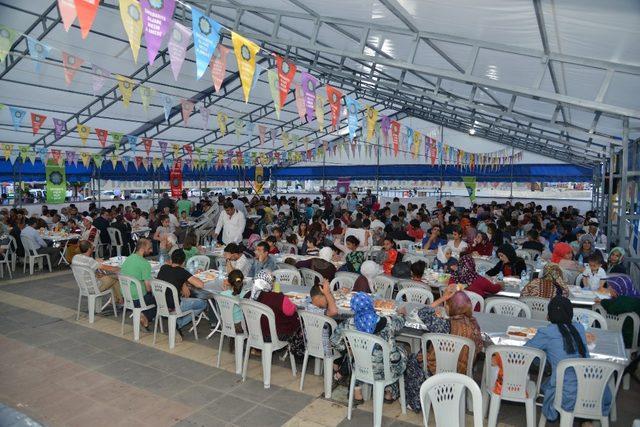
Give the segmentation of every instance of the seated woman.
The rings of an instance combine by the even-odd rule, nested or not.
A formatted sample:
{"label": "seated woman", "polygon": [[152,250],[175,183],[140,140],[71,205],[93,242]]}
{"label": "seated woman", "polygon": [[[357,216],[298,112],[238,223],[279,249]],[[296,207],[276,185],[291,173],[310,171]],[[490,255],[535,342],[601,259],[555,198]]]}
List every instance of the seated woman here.
{"label": "seated woman", "polygon": [[476,293],[482,297],[485,298],[490,295],[498,293],[502,290],[502,285],[499,283],[494,283],[476,272],[475,262],[470,255],[463,255],[460,259],[457,267],[451,276],[450,281],[451,284],[455,284],[459,283],[467,285],[466,290]]}
{"label": "seated woman", "polygon": [[424,284],[423,280],[424,272],[426,268],[426,264],[424,261],[420,260],[411,264],[410,270],[411,272],[411,280],[414,281],[419,282],[423,282]]}
{"label": "seated woman", "polygon": [[279,254],[281,252],[280,251],[277,246],[277,242],[278,242],[277,238],[275,236],[271,235],[272,236],[268,236],[265,240],[268,245],[269,245],[269,249],[268,253],[271,255]]}
{"label": "seated woman", "polygon": [[[279,340],[289,342],[292,356],[299,357],[303,356],[305,351],[304,340],[296,305],[287,297],[283,294],[278,292],[273,292],[274,277],[264,269],[256,274],[250,296],[251,299],[266,305],[273,310],[275,317],[275,323],[276,331]],[[267,321],[263,318],[261,322],[262,331],[265,341],[270,341],[270,332]]]}
{"label": "seated woman", "polygon": [[333,228],[332,228],[330,233],[330,237],[332,241],[336,241],[339,240],[340,236],[342,236],[346,230],[346,229],[342,227],[342,221],[339,219],[334,219],[333,224]]}
{"label": "seated woman", "polygon": [[595,248],[595,243],[592,235],[588,233],[581,235],[579,242],[579,246],[578,251],[574,257],[578,264],[583,264],[587,263],[589,258],[594,254],[598,255],[603,259],[601,251]]}
{"label": "seated woman", "polygon": [[350,235],[345,239],[346,247],[350,252],[347,254],[345,259],[346,263],[342,268],[345,271],[360,273],[360,269],[362,264],[366,258],[364,252],[358,250],[360,243],[359,239],[352,235]]}
{"label": "seated woman", "polygon": [[462,230],[460,226],[454,226],[452,231],[453,239],[448,242],[446,246],[451,248],[454,257],[459,257],[461,253],[465,252],[469,245],[463,240]]}
{"label": "seated woman", "polygon": [[392,238],[386,237],[383,242],[384,255],[384,259],[382,265],[384,273],[390,275],[396,262],[398,259],[398,252],[396,248],[396,244]]}
{"label": "seated woman", "polygon": [[[338,325],[331,337],[330,342],[335,350],[344,356],[336,361],[338,369],[335,375],[338,382],[349,375],[348,364],[349,366],[346,343],[343,339],[344,331],[355,330],[375,335],[382,338],[390,344],[390,369],[391,373],[398,376],[404,373],[407,357],[404,347],[398,345],[395,338],[403,329],[405,321],[402,314],[395,314],[387,316],[379,316],[374,309],[373,301],[370,296],[360,291],[352,296],[350,305],[355,317],[349,319]],[[376,346],[373,351],[372,358],[375,379],[382,379],[384,374],[383,355],[382,350]],[[399,397],[399,385],[395,383],[385,388],[385,402],[392,402]],[[356,386],[354,392],[354,404],[360,404],[364,403],[360,382],[356,381]]]}
{"label": "seated woman", "polygon": [[315,237],[311,236],[307,236],[303,249],[304,249],[304,254],[312,256],[317,256],[319,252],[319,250],[317,246],[317,241]]}
{"label": "seated woman", "polygon": [[553,247],[552,255],[550,260],[551,262],[559,265],[563,269],[576,270],[580,269],[580,265],[573,259],[573,250],[571,246],[567,243],[563,242],[557,242]]}
{"label": "seated woman", "polygon": [[197,245],[197,239],[194,233],[190,233],[186,235],[183,245],[183,250],[186,256],[187,262],[191,257],[201,254],[200,250]]}
{"label": "seated woman", "polygon": [[606,270],[607,274],[614,274],[612,273],[621,274],[627,274],[627,270],[623,264],[623,259],[625,255],[624,249],[620,247],[614,247],[611,251],[608,257]]}
{"label": "seated woman", "polygon": [[[580,323],[572,321],[573,315],[573,308],[569,299],[562,296],[557,296],[550,300],[548,308],[548,319],[551,324],[545,327],[538,328],[536,335],[525,344],[526,347],[538,348],[546,352],[547,362],[551,367],[552,373],[546,382],[542,384],[541,391],[544,396],[542,412],[548,421],[553,422],[560,417],[553,405],[556,389],[556,377],[558,362],[570,358],[590,358],[587,344],[592,338],[590,334],[585,334],[584,328]],[[564,377],[562,403],[562,409],[571,412],[575,408],[577,389],[577,379],[574,370],[567,370]],[[606,417],[609,413],[612,399],[611,392],[607,386],[603,398],[603,413]]]}
{"label": "seated woman", "polygon": [[246,239],[247,243],[246,244],[247,249],[251,250],[251,251],[255,250],[255,245],[262,239],[258,231],[257,225],[253,219],[249,218],[246,222],[244,231],[243,232],[243,239]]}
{"label": "seated woman", "polygon": [[[483,344],[480,327],[473,316],[472,303],[468,296],[463,292],[456,292],[455,287],[449,286],[442,296],[430,305],[420,309],[417,314],[426,327],[426,332],[449,334],[471,339],[474,343],[476,357],[483,349]],[[436,373],[436,357],[434,349],[430,347],[427,353],[427,373],[422,369],[424,356],[421,352],[409,356],[405,373],[405,384],[407,403],[408,407],[417,412],[421,411],[420,396],[420,387],[427,377]],[[461,352],[457,365],[457,373],[467,374],[468,348],[464,347]],[[436,314],[436,308],[443,303],[448,316],[447,320]]]}
{"label": "seated woman", "polygon": [[[607,292],[611,295],[611,299],[596,300],[606,311],[608,314],[619,315],[632,312],[640,315],[640,291],[634,287],[630,276],[626,275],[617,275],[606,279],[606,286]],[[622,331],[625,347],[630,348],[633,341],[633,323],[629,320],[623,324]]]}
{"label": "seated woman", "polygon": [[464,254],[470,254],[474,256],[491,256],[493,252],[493,245],[489,240],[487,235],[483,232],[478,232],[475,236],[472,244],[465,250]]}
{"label": "seated woman", "polygon": [[547,263],[543,269],[541,277],[534,279],[524,286],[521,292],[521,297],[536,297],[550,299],[559,294],[565,297],[569,297],[569,288],[562,271],[559,265],[552,263]]}
{"label": "seated woman", "polygon": [[361,275],[356,280],[354,284],[353,291],[358,292],[372,293],[373,288],[370,284],[374,278],[382,274],[383,272],[382,268],[377,264],[373,261],[369,260],[363,263],[360,270]]}
{"label": "seated woman", "polygon": [[445,270],[448,262],[452,257],[452,251],[451,247],[447,246],[439,246],[437,254],[435,260],[435,270],[441,270],[439,269]]}
{"label": "seated woman", "polygon": [[514,248],[508,244],[503,244],[498,248],[497,253],[499,261],[494,267],[487,272],[487,276],[495,276],[502,273],[504,277],[514,276],[519,277],[523,271],[526,271],[526,263],[522,258],[518,257]]}

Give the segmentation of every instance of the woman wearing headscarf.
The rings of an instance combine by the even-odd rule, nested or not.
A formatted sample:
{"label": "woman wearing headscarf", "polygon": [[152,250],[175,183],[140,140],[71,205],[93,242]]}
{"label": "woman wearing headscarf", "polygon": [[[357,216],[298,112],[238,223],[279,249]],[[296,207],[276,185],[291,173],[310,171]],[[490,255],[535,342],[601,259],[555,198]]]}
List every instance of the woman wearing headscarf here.
{"label": "woman wearing headscarf", "polygon": [[465,250],[464,254],[471,254],[475,256],[491,256],[493,251],[493,244],[489,240],[488,236],[482,232],[478,232],[473,240],[472,244]]}
{"label": "woman wearing headscarf", "polygon": [[[527,342],[525,346],[544,350],[547,357],[547,363],[551,365],[552,372],[550,377],[540,388],[544,396],[542,412],[549,422],[557,421],[559,414],[553,405],[556,389],[556,376],[558,363],[563,360],[571,358],[590,358],[587,346],[587,336],[583,327],[580,323],[572,321],[573,315],[573,308],[570,300],[562,296],[556,296],[550,300],[548,307],[548,319],[551,324],[543,328],[539,328],[535,336]],[[565,411],[572,412],[576,403],[577,385],[577,378],[574,370],[567,370],[564,376],[563,393],[561,406]],[[606,387],[602,404],[603,415],[608,416],[612,399],[611,391]],[[589,333],[589,342],[591,337]]]}
{"label": "woman wearing headscarf", "polygon": [[460,258],[457,267],[455,267],[450,279],[450,284],[462,284],[467,285],[465,290],[477,293],[484,298],[502,291],[502,285],[499,283],[494,283],[477,273],[474,259],[469,255],[465,255]]}
{"label": "woman wearing headscarf", "polygon": [[506,277],[513,276],[517,277],[521,276],[522,271],[526,271],[526,263],[522,258],[518,257],[514,248],[508,244],[503,244],[498,248],[497,253],[499,260],[497,264],[491,269],[487,273],[488,276],[495,276],[501,273]]}
{"label": "woman wearing headscarf", "polygon": [[552,263],[547,263],[543,269],[541,277],[534,279],[524,286],[521,292],[521,297],[536,297],[550,299],[559,294],[565,297],[569,297],[569,289],[562,270],[559,265]]}
{"label": "woman wearing headscarf", "polygon": [[[483,344],[480,327],[474,318],[471,300],[464,292],[456,292],[454,287],[450,286],[438,300],[434,301],[431,305],[418,310],[417,315],[426,327],[426,332],[449,334],[471,339],[474,343],[476,357],[483,349]],[[417,412],[421,410],[419,391],[427,376],[433,375],[436,371],[436,357],[434,349],[430,347],[427,352],[427,372],[423,372],[423,356],[422,352],[410,355],[407,362],[407,368],[405,372],[405,384],[407,403],[408,407]],[[457,372],[466,375],[467,371],[468,348],[464,347],[460,354],[457,364]],[[436,308],[443,303],[449,317],[445,319],[436,315]]]}
{"label": "woman wearing headscarf", "polygon": [[576,261],[574,261],[573,257],[574,255],[572,247],[567,243],[563,242],[557,242],[554,246],[550,261],[553,263],[558,264],[562,269],[578,270],[581,268]]}
{"label": "woman wearing headscarf", "polygon": [[374,278],[384,273],[380,265],[376,264],[374,261],[368,260],[363,263],[360,269],[361,274],[356,280],[353,287],[352,292],[359,292],[372,293],[372,288],[371,284]]}
{"label": "woman wearing headscarf", "polygon": [[[606,289],[611,296],[611,299],[596,300],[606,311],[608,314],[619,315],[632,312],[640,315],[640,291],[634,287],[630,276],[621,274],[606,278]],[[623,337],[626,348],[630,348],[633,341],[633,323],[629,320],[624,322],[622,330]]]}
{"label": "woman wearing headscarf", "polygon": [[590,257],[595,254],[599,254],[601,259],[603,259],[602,254],[599,250],[595,248],[595,243],[593,237],[589,233],[585,233],[587,234],[582,235],[579,241],[579,248],[575,258],[578,264],[583,264],[587,263]]}
{"label": "woman wearing headscarf", "polygon": [[607,261],[607,265],[608,265],[606,270],[607,274],[615,273],[622,274],[627,274],[627,271],[623,264],[623,259],[626,253],[624,249],[620,247],[614,247],[610,252]]}
{"label": "woman wearing headscarf", "polygon": [[[353,295],[350,305],[355,316],[337,326],[330,340],[334,350],[346,356],[347,349],[343,336],[345,330],[355,330],[379,336],[390,344],[390,369],[392,374],[401,376],[406,367],[407,356],[404,347],[398,345],[395,338],[403,329],[405,321],[402,314],[394,314],[387,316],[380,316],[375,311],[372,298],[367,294],[359,292]],[[373,349],[372,358],[375,380],[382,380],[384,376],[383,351],[377,347]],[[399,397],[399,385],[395,383],[385,388],[385,402],[392,402]],[[338,380],[348,375],[347,365],[342,358],[342,363],[338,362],[340,369],[337,374]],[[355,404],[363,403],[362,391],[357,380],[354,395]]]}
{"label": "woman wearing headscarf", "polygon": [[448,262],[452,257],[453,249],[449,246],[439,246],[438,249],[435,260],[437,270],[441,269],[445,270]]}
{"label": "woman wearing headscarf", "polygon": [[[273,310],[275,318],[275,325],[277,334],[279,340],[289,342],[291,354],[299,358],[303,355],[305,350],[304,341],[296,306],[290,299],[283,294],[278,292],[273,292],[274,277],[270,272],[263,270],[256,274],[250,295],[251,299],[266,305]],[[270,332],[268,322],[266,318],[261,318],[262,333],[266,341],[270,340]]]}

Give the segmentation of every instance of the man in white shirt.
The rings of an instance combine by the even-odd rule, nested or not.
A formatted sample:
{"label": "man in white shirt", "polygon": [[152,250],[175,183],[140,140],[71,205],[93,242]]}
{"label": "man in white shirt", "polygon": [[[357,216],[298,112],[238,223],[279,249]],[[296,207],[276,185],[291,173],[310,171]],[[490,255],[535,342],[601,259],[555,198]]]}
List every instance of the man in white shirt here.
{"label": "man in white shirt", "polygon": [[245,277],[249,277],[250,273],[252,272],[253,266],[253,262],[246,257],[243,253],[239,245],[235,243],[229,243],[225,248],[223,253],[226,263],[225,267],[225,271],[228,273],[236,269],[241,271]]}
{"label": "man in white shirt", "polygon": [[148,227],[148,220],[144,217],[141,214],[141,210],[137,208],[132,211],[132,222],[131,220],[132,229],[138,229],[146,227]]}
{"label": "man in white shirt", "polygon": [[222,240],[224,244],[234,243],[238,243],[242,242],[242,235],[245,227],[246,217],[234,207],[233,202],[225,202],[224,207],[224,213],[221,213],[216,226],[213,237],[216,239],[222,229]]}
{"label": "man in white shirt", "polygon": [[247,217],[248,213],[244,204],[241,200],[238,199],[238,195],[234,193],[232,195],[232,202],[235,209],[243,214],[245,218]]}
{"label": "man in white shirt", "polygon": [[79,243],[79,249],[81,253],[74,256],[72,260],[72,266],[79,265],[90,268],[95,274],[98,281],[100,291],[104,291],[108,289],[113,289],[114,296],[117,304],[122,304],[123,300],[118,280],[115,275],[121,271],[119,267],[102,264],[100,261],[93,258],[93,254],[94,248],[92,243],[86,240],[81,240]]}
{"label": "man in white shirt", "polygon": [[49,247],[45,241],[34,227],[36,220],[35,218],[28,218],[25,223],[26,225],[21,232],[21,237],[25,237],[29,239],[34,248],[38,254],[48,254],[50,257],[51,265],[52,267],[57,266],[61,256],[60,248]]}

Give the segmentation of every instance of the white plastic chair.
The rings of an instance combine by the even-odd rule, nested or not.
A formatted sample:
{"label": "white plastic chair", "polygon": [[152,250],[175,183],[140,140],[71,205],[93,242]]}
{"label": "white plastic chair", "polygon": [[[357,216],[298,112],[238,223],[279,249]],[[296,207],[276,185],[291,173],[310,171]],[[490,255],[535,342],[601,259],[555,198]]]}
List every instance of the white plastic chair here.
{"label": "white plastic chair", "polygon": [[[326,399],[331,398],[333,369],[333,361],[338,357],[331,349],[327,355],[325,349],[325,336],[327,341],[331,333],[337,329],[337,322],[328,316],[307,311],[300,311],[299,314],[304,334],[305,344],[305,350],[300,382],[300,390],[303,390],[304,382],[309,356],[315,357],[317,361],[322,359],[323,365],[324,391]],[[328,330],[324,329],[328,326]]]}
{"label": "white plastic chair", "polygon": [[535,259],[533,258],[531,253],[525,250],[519,249],[520,250],[516,250],[516,255],[524,260],[525,262],[530,261],[534,261]]}
{"label": "white plastic chair", "polygon": [[562,269],[563,274],[566,281],[570,286],[576,285],[576,279],[580,273],[581,272],[576,270]]}
{"label": "white plastic chair", "polygon": [[[602,400],[606,386],[609,386],[612,396],[611,418],[615,418],[613,414],[617,392],[619,387],[624,366],[615,362],[585,358],[566,359],[559,362],[556,374],[556,391],[553,405],[560,415],[560,427],[569,427],[573,425],[574,417],[600,421],[603,427],[609,427],[609,417],[602,414]],[[565,411],[562,407],[563,388],[565,374],[568,369],[574,370],[577,378],[577,392],[575,406],[573,412]],[[546,418],[542,415],[539,426],[545,426]]]}
{"label": "white plastic chair", "polygon": [[296,245],[288,243],[281,243],[279,249],[280,250],[282,255],[286,256],[287,255],[297,255],[298,253],[298,249]]}
{"label": "white plastic chair", "polygon": [[117,311],[115,295],[112,288],[108,289],[104,291],[100,291],[95,272],[89,267],[78,265],[74,265],[72,262],[71,268],[75,279],[79,289],[77,312],[76,320],[78,320],[80,315],[81,302],[83,297],[87,297],[89,323],[94,323],[96,303],[96,299],[105,295],[110,295],[110,297],[116,319],[118,315]]}
{"label": "white plastic chair", "polygon": [[320,282],[317,283],[322,283],[324,278],[321,274],[313,270],[306,268],[299,268],[299,272],[302,278],[302,284],[307,287],[311,287],[314,286],[316,279]]}
{"label": "white plastic chair", "polygon": [[193,255],[186,263],[186,269],[194,272],[198,270],[204,271],[209,269],[210,265],[210,258],[205,255]]}
{"label": "white plastic chair", "polygon": [[282,285],[288,285],[303,286],[303,281],[300,272],[296,269],[292,270],[288,269],[278,269],[274,271],[273,270],[272,274],[276,282],[280,283]]}
{"label": "white plastic chair", "polygon": [[485,301],[483,297],[476,293],[471,291],[464,290],[463,292],[465,292],[471,301],[473,309],[474,312],[477,306],[479,306],[479,312],[484,312],[485,308]]}
{"label": "white plastic chair", "polygon": [[493,310],[496,314],[514,317],[522,317],[519,315],[524,314],[524,318],[531,319],[531,309],[523,302],[509,298],[491,298],[486,301],[485,310],[486,313],[491,313]]}
{"label": "white plastic chair", "polygon": [[382,275],[380,275],[375,277],[370,284],[371,291],[383,298],[387,299],[391,298],[395,283],[395,282],[392,278]]}
{"label": "white plastic chair", "polygon": [[415,242],[410,240],[401,240],[396,242],[397,249],[400,250],[409,251],[414,249]]}
{"label": "white plastic chair", "polygon": [[122,254],[123,241],[121,233],[119,229],[112,227],[108,227],[107,230],[110,240],[110,251],[113,255],[113,249],[115,248],[117,257],[118,256],[119,258]]}
{"label": "white plastic chair", "polygon": [[6,264],[10,279],[12,277],[12,270],[15,270],[15,265],[14,261],[17,256],[17,244],[15,240],[16,239],[9,235],[9,242],[2,258],[0,258],[0,278],[4,277],[4,266]]}
{"label": "white plastic chair", "polygon": [[218,294],[214,297],[218,310],[218,314],[221,321],[220,338],[217,361],[217,367],[220,368],[222,350],[223,346],[224,338],[227,337],[234,339],[235,351],[235,357],[236,375],[240,375],[242,372],[243,350],[245,341],[248,336],[244,333],[240,333],[236,332],[233,316],[234,306],[240,306],[240,301],[238,297],[232,296],[227,296]]}
{"label": "white plastic chair", "polygon": [[524,303],[528,306],[531,312],[532,319],[547,320],[547,311],[549,303],[549,299],[537,297],[521,297],[519,300]]}
{"label": "white plastic chair", "polygon": [[487,259],[474,258],[474,261],[476,265],[476,269],[478,272],[485,271],[485,272],[491,269],[495,266],[496,262],[495,261],[485,260]]}
{"label": "white plastic chair", "polygon": [[448,372],[457,372],[457,365],[464,347],[468,348],[467,361],[467,370],[466,375],[472,377],[473,364],[476,350],[475,344],[471,339],[455,335],[436,333],[426,333],[421,336],[421,345],[423,357],[423,369],[427,373],[427,356],[428,344],[432,344],[436,358],[436,374]]}
{"label": "white plastic chair", "polygon": [[[546,360],[546,353],[539,349],[525,347],[493,345],[487,348],[485,352],[486,356],[482,382],[482,392],[487,394],[487,398],[483,402],[483,413],[489,411],[487,427],[496,427],[501,400],[516,402],[524,402],[526,411],[527,427],[535,427],[536,411],[535,401],[539,392]],[[492,358],[494,354],[499,355],[503,369],[503,374],[501,390],[501,394],[494,394],[495,379],[490,377],[493,370],[498,368],[492,366]],[[529,380],[529,371],[532,364],[537,358],[540,362],[536,382]]]}
{"label": "white plastic chair", "polygon": [[[162,330],[161,317],[167,317],[168,325],[169,349],[175,348],[175,336],[177,325],[177,319],[190,315],[193,325],[196,322],[194,310],[182,311],[178,297],[178,292],[175,286],[162,280],[151,279],[151,288],[157,307],[157,313],[154,324],[154,332],[153,345],[155,345],[158,326],[159,322]],[[174,309],[170,310],[167,304],[166,293],[167,289],[171,291],[174,305]],[[197,328],[193,328],[194,335],[196,340],[198,339]]]}
{"label": "white plastic chair", "polygon": [[598,328],[606,330],[608,329],[607,321],[604,316],[596,311],[591,310],[587,309],[575,308],[573,310],[573,321],[583,324],[587,328]]}
{"label": "white plastic chair", "polygon": [[[240,306],[243,312],[248,333],[247,347],[245,351],[243,369],[242,373],[244,382],[246,380],[250,350],[252,348],[261,350],[262,363],[263,369],[263,380],[264,388],[270,388],[272,353],[289,346],[287,342],[278,340],[275,323],[275,316],[272,309],[264,304],[251,300],[240,300]],[[261,322],[261,317],[266,317],[269,327],[271,342],[266,342],[263,336]],[[293,356],[289,354],[293,376],[295,377],[296,373],[296,364]]]}
{"label": "white plastic chair", "polygon": [[[352,290],[358,277],[357,273],[343,273],[339,275],[337,273],[336,276],[330,283],[330,290],[336,290],[342,288],[348,289],[350,291]],[[355,274],[355,278],[351,275]]]}
{"label": "white plastic chair", "polygon": [[[391,373],[390,366],[390,354],[391,350],[390,345],[387,341],[377,336],[357,331],[353,331],[349,330],[344,332],[344,339],[347,343],[353,358],[351,379],[349,391],[348,420],[351,420],[353,405],[353,397],[356,380],[373,385],[373,411],[374,427],[381,426],[384,392],[385,387],[396,382],[399,382],[400,400],[402,413],[406,415],[406,402],[404,380],[404,375],[395,376]],[[381,349],[383,357],[383,379],[379,380],[375,380],[375,370],[372,358],[372,354],[376,346]]]}
{"label": "white plastic chair", "polygon": [[[434,375],[428,378],[422,385],[420,389],[420,398],[423,414],[423,420],[424,426],[428,426],[430,411],[433,405],[435,423],[436,427],[466,427],[465,412],[465,401],[466,389],[470,392],[472,402],[473,422],[474,427],[483,427],[482,404],[482,397],[480,389],[473,379],[465,375],[453,372],[447,372]],[[453,414],[458,414],[457,423],[454,419]]]}
{"label": "white plastic chair", "polygon": [[434,301],[434,297],[431,291],[430,291],[424,287],[418,288],[419,287],[403,288],[397,293],[395,298],[397,302],[403,302],[403,297],[406,297],[406,302],[422,304],[430,304]]}
{"label": "white plastic chair", "polygon": [[27,262],[29,265],[29,272],[31,276],[34,272],[34,265],[37,260],[38,262],[39,268],[43,268],[42,264],[42,260],[46,260],[49,268],[50,273],[52,270],[52,266],[50,256],[47,254],[39,254],[35,248],[35,244],[32,239],[26,236],[21,235],[21,242],[22,242],[25,254],[25,258],[23,264],[23,274],[26,270]]}
{"label": "white plastic chair", "polygon": [[[140,317],[143,311],[156,306],[152,304],[148,305],[146,304],[143,297],[146,292],[146,287],[137,280],[131,277],[122,275],[118,275],[118,277],[124,302],[122,314],[122,321],[121,334],[124,335],[124,325],[126,317],[126,311],[131,309],[133,316],[133,324],[134,340],[138,341],[140,337]],[[132,285],[136,287],[137,293],[139,297],[139,303],[140,307],[135,307],[131,292],[131,287]]]}
{"label": "white plastic chair", "polygon": [[105,248],[109,247],[109,244],[105,243],[102,242],[100,235],[100,231],[98,231],[95,236],[94,240],[93,245],[95,249],[94,253],[94,257],[100,258],[104,258],[105,256]]}

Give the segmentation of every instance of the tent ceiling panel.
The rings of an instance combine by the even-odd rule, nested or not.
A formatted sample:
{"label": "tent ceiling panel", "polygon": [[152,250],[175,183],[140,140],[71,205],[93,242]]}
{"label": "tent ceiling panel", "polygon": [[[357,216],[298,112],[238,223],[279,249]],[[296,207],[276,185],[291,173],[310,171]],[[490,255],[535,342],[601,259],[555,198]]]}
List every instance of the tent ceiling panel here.
{"label": "tent ceiling panel", "polygon": [[419,65],[425,65],[445,70],[452,71],[456,71],[456,68],[431,46],[423,40],[421,40],[418,46],[416,53],[414,62]]}
{"label": "tent ceiling panel", "polygon": [[579,66],[571,64],[561,64],[563,65],[554,64],[554,68],[561,78],[562,86],[568,95],[587,100],[595,100],[601,86],[605,78],[606,72],[605,70]]}
{"label": "tent ceiling panel", "polygon": [[514,108],[517,111],[527,115],[531,115],[542,119],[549,120],[552,118],[555,109],[555,105],[547,102],[532,100],[531,99],[517,98]]}
{"label": "tent ceiling panel", "polygon": [[[359,44],[337,29],[328,25],[323,25],[319,28],[318,35],[318,42],[322,44],[328,45],[335,49],[352,51],[355,45]],[[356,33],[359,37],[363,35],[362,32],[360,34]]]}
{"label": "tent ceiling panel", "polygon": [[615,73],[608,88],[604,101],[611,103],[615,102],[626,107],[640,109],[640,78],[636,75],[625,73]]}
{"label": "tent ceiling panel", "polygon": [[464,69],[470,61],[470,58],[474,48],[470,45],[452,43],[444,41],[434,40],[432,42],[434,46],[441,51],[454,62]]}
{"label": "tent ceiling panel", "polygon": [[521,55],[515,55],[510,53],[480,49],[473,70],[473,75],[485,77],[493,80],[506,82],[523,86],[531,86],[540,73],[543,67],[539,60],[539,58]]}
{"label": "tent ceiling panel", "polygon": [[371,21],[383,25],[402,28],[402,22],[394,16],[377,0],[351,0],[347,1],[335,0],[295,0],[290,2],[295,4],[299,1],[318,15],[329,17],[361,21]]}

